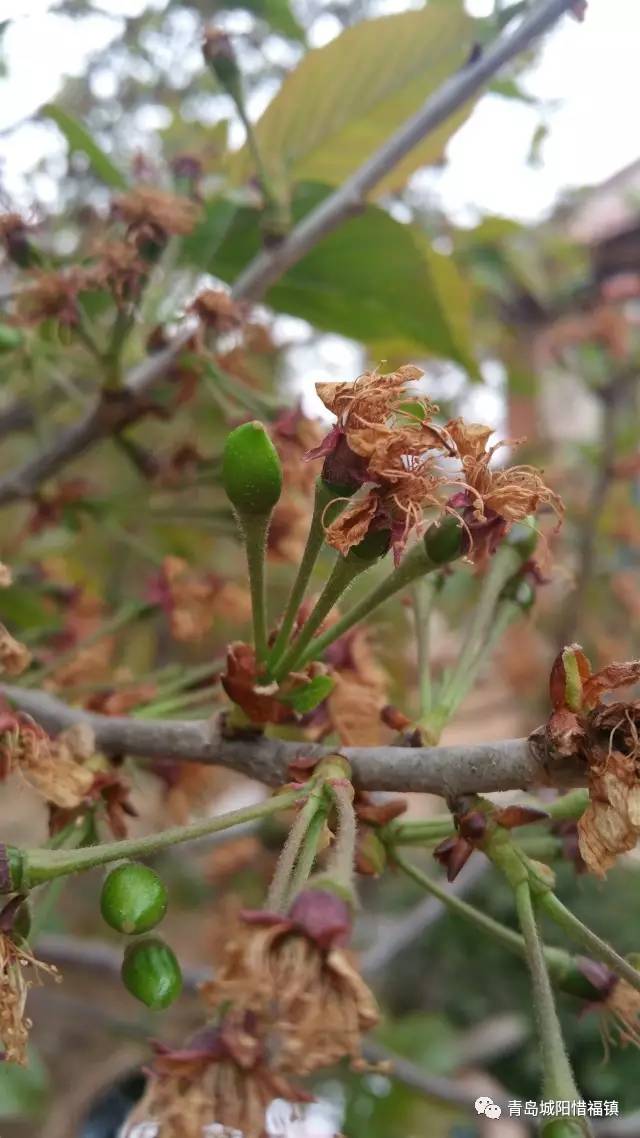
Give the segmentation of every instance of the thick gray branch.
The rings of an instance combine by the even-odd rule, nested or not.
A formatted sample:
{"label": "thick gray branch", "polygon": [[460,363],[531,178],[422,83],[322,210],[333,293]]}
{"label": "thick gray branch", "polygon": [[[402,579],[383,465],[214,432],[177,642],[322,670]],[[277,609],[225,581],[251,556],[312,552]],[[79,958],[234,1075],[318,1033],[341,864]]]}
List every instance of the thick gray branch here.
{"label": "thick gray branch", "polygon": [[[308,755],[319,757],[331,752],[331,748],[309,743],[278,740],[259,735],[229,738],[222,734],[220,716],[207,720],[145,720],[128,717],[110,717],[75,709],[46,693],[10,685],[0,685],[0,690],[14,706],[30,714],[48,732],[54,735],[74,723],[85,722],[93,728],[98,748],[108,755],[125,754],[147,758],[159,757],[222,765],[274,787],[287,781],[289,766],[294,759]],[[548,770],[538,748],[532,748],[526,738],[484,743],[417,748],[391,746],[342,748],[352,765],[355,784],[364,789],[403,792],[428,792],[447,797],[466,793],[521,789],[548,783],[565,787],[585,784],[580,769],[569,764],[563,769]]]}
{"label": "thick gray branch", "polygon": [[[502,67],[527,48],[571,7],[573,0],[541,0],[514,30],[506,32],[476,60],[470,63],[443,84],[414,116],[404,124],[338,189],[298,224],[280,244],[258,255],[240,275],[232,289],[234,298],[258,301],[276,281],[324,238],[361,209],[369,193],[404,157],[477,93]],[[136,398],[110,404],[100,393],[82,419],[63,432],[38,456],[0,479],[0,506],[33,495],[42,483],[97,442],[142,417],[149,409],[143,398],[166,373],[190,337],[189,331],[180,331],[168,348],[150,358],[131,374],[124,386],[125,394]]]}

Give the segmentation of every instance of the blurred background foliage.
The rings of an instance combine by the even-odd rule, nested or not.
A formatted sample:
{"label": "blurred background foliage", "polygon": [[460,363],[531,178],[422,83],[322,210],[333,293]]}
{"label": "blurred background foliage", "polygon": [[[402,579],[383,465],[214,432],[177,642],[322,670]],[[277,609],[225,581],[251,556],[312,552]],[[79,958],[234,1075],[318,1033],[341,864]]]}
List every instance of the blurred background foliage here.
{"label": "blurred background foliage", "polygon": [[[0,617],[35,654],[24,680],[101,710],[147,715],[208,715],[220,695],[214,684],[226,642],[246,634],[249,611],[233,521],[218,486],[220,445],[230,425],[256,415],[276,422],[298,403],[314,418],[313,380],[352,378],[366,367],[417,363],[425,369],[424,390],[439,402],[443,416],[489,417],[506,439],[526,437],[517,460],[536,462],[567,503],[563,532],[550,535],[535,616],[512,627],[449,735],[452,740],[523,733],[545,714],[547,670],[559,644],[579,638],[597,664],[638,655],[640,457],[637,446],[640,259],[633,194],[622,188],[626,217],[588,227],[595,191],[574,194],[547,222],[530,227],[496,215],[457,225],[413,173],[446,162],[446,142],[473,109],[470,104],[387,178],[370,204],[287,272],[255,311],[209,338],[206,367],[185,356],[158,393],[163,412],[99,444],[28,501],[6,508],[0,554],[14,572],[14,585],[0,592]],[[153,272],[123,347],[122,363],[131,367],[144,357],[153,329],[172,327],[202,287],[230,284],[274,231],[236,106],[202,62],[201,33],[211,18],[232,36],[282,228],[301,218],[346,178],[470,53],[528,6],[500,3],[484,19],[472,19],[461,0],[438,0],[397,12],[374,0],[249,0],[244,6],[163,0],[137,6],[62,0],[50,9],[71,19],[70,29],[97,17],[111,21],[108,42],[36,117],[61,136],[58,148],[32,160],[33,190],[2,205],[25,213],[42,258],[56,268],[84,263],[112,226],[111,201],[140,182],[185,195],[198,204],[199,221],[189,236],[173,238]],[[537,1098],[537,1068],[524,969],[456,920],[445,916],[414,938],[377,978],[387,1017],[379,1038],[435,1074],[486,1071],[512,1098]],[[190,1002],[164,1026],[136,1012],[107,976],[70,963],[62,991],[34,996],[35,1052],[27,1073],[0,1069],[2,1134],[61,1138],[105,1087],[138,1064],[148,1032],[175,1032],[195,1017]],[[10,470],[77,417],[97,388],[96,362],[85,340],[53,319],[25,328],[0,356],[2,470]],[[203,968],[235,905],[257,902],[273,857],[252,835],[229,845],[159,858],[172,895],[171,935],[192,968]],[[478,1122],[381,1075],[347,1076],[342,1071],[319,1088],[342,1107],[349,1138],[475,1138],[486,1133]],[[167,766],[128,770],[142,827],[227,805],[249,791],[228,773]],[[584,1097],[616,1098],[624,1111],[640,1106],[635,1051],[616,1051],[606,1064],[596,1015],[582,1015],[567,1001],[561,1013]],[[632,859],[602,886],[563,869],[562,897],[623,950],[637,950],[637,867]],[[410,714],[415,710],[415,657],[409,615],[397,604],[376,619],[371,637],[391,700]],[[309,484],[302,476],[289,497],[270,562],[272,611],[286,596],[309,507]],[[70,887],[51,910],[41,932],[54,938],[105,939],[97,918],[94,874]],[[436,670],[451,661],[459,626],[477,591],[474,574],[467,570],[445,581],[436,616],[433,651]],[[415,888],[394,878],[367,885],[363,945],[384,935],[385,919],[418,904]],[[46,824],[22,787],[8,787],[2,812],[7,838],[42,839]],[[106,289],[81,294],[82,319],[101,344],[110,333],[114,304]],[[4,329],[12,330],[25,275],[7,258],[0,268]],[[474,886],[473,900],[512,925],[511,899],[491,877]],[[522,84],[532,54],[491,85],[500,99],[535,102]],[[113,1116],[101,1101],[83,1138],[108,1138]],[[169,557],[180,582],[172,609],[157,599]],[[174,606],[177,600],[198,625],[196,638],[177,631]],[[530,161],[538,161],[546,124],[542,105]],[[478,1023],[487,1026],[486,1049],[471,1046]],[[293,478],[304,447],[284,465]],[[309,50],[323,27],[327,46]],[[500,1044],[504,1016],[512,1029]]]}

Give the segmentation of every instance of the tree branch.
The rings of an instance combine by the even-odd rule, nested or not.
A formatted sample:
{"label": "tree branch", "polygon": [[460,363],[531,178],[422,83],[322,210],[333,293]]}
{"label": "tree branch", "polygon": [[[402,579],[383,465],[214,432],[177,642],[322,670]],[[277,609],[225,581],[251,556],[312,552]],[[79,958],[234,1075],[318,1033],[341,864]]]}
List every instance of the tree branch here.
{"label": "tree branch", "polygon": [[255,301],[288,270],[325,237],[364,206],[367,196],[384,177],[412,150],[466,103],[511,60],[530,47],[537,38],[552,27],[572,6],[574,0],[541,0],[514,30],[508,30],[475,59],[451,77],[349,178],[317,208],[305,217],[280,244],[263,252],[241,273],[234,287],[234,295]]}
{"label": "tree branch", "polygon": [[[281,243],[259,254],[238,277],[232,289],[234,299],[258,301],[275,282],[324,238],[361,209],[369,193],[405,156],[478,92],[503,67],[554,25],[572,5],[573,0],[542,0],[514,30],[507,31],[480,55],[449,79],[346,182],[300,222]],[[44,452],[0,479],[0,506],[32,496],[43,482],[96,443],[148,414],[149,406],[142,397],[164,376],[190,338],[191,330],[181,330],[167,348],[142,363],[126,380],[118,401],[107,400],[101,391],[84,417],[60,434]]]}
{"label": "tree branch", "polygon": [[[28,713],[52,736],[75,723],[87,723],[94,731],[97,748],[107,755],[131,755],[150,759],[158,757],[225,766],[273,787],[287,782],[290,763],[302,756],[322,757],[336,749],[303,741],[294,742],[271,738],[259,733],[225,735],[223,717],[218,715],[209,720],[145,720],[128,717],[110,717],[73,708],[45,692],[0,683],[0,695],[5,695],[15,707]],[[519,789],[547,784],[562,787],[585,785],[584,769],[572,762],[548,764],[540,748],[532,746],[528,739],[512,739],[463,746],[456,745],[421,748],[387,746],[340,748],[352,765],[354,782],[363,789],[403,792],[425,792],[451,797],[466,793]]]}

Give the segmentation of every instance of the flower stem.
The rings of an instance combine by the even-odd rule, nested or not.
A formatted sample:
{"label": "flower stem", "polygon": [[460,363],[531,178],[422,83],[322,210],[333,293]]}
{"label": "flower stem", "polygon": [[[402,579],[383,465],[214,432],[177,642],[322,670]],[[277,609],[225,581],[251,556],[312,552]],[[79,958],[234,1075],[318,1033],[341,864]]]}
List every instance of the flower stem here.
{"label": "flower stem", "polygon": [[431,715],[424,716],[420,724],[431,743],[437,743],[444,727],[464,698],[483,664],[487,654],[519,611],[511,602],[505,602],[497,630],[494,624],[500,595],[507,582],[515,574],[522,563],[522,557],[519,551],[511,546],[503,545],[494,556],[482,583],[480,593],[453,669],[444,681],[437,706],[433,708]]}
{"label": "flower stem", "polygon": [[585,925],[562,903],[551,890],[540,892],[537,902],[542,910],[573,939],[606,965],[621,978],[627,981],[636,991],[640,992],[640,973],[626,960],[615,951],[611,946]]}
{"label": "flower stem", "polygon": [[338,781],[326,784],[335,806],[337,817],[337,830],[332,852],[326,868],[326,875],[349,890],[353,890],[353,883],[357,834],[357,822],[353,804],[353,787],[349,782]]}
{"label": "flower stem", "polygon": [[309,653],[305,652],[314,634],[337,603],[346,590],[357,576],[371,566],[371,562],[341,556],[335,563],[332,571],[312,611],[296,639],[272,670],[275,679],[281,681],[295,667],[307,661]]}
{"label": "flower stem", "polygon": [[265,572],[265,550],[269,521],[269,515],[245,515],[240,518],[242,532],[244,537],[249,577],[252,610],[253,634],[256,659],[259,663],[265,660],[267,653],[267,611]]}
{"label": "flower stem", "polygon": [[430,621],[433,604],[437,591],[437,580],[434,576],[416,580],[412,588],[412,603],[415,627],[417,654],[419,705],[419,716],[423,717],[430,711],[433,697],[430,663]]}
{"label": "flower stem", "polygon": [[320,636],[312,640],[305,652],[296,661],[297,666],[303,666],[311,660],[319,657],[331,644],[354,626],[366,618],[382,604],[402,589],[407,587],[419,577],[442,567],[430,561],[422,544],[417,544],[406,556],[398,567],[330,628]]}
{"label": "flower stem", "polygon": [[[471,905],[456,894],[444,888],[435,880],[407,860],[393,846],[393,861],[403,872],[427,892],[434,896],[453,913],[463,918],[489,935],[503,947],[516,954],[522,959],[526,959],[526,948],[523,936],[515,931],[503,925],[482,911]],[[543,951],[546,965],[552,980],[558,987],[575,995],[581,994],[576,990],[576,977],[579,985],[582,975],[574,957],[565,950],[555,946],[543,945]],[[588,981],[585,981],[583,998],[597,998],[597,991],[590,992]]]}
{"label": "flower stem", "polygon": [[527,961],[532,981],[534,1010],[537,1024],[543,1073],[542,1095],[546,1099],[576,1101],[580,1098],[566,1050],[539,931],[537,927],[529,880],[519,882],[515,889],[516,907],[525,945]]}
{"label": "flower stem", "polygon": [[309,829],[318,810],[318,798],[316,793],[312,793],[294,819],[279,857],[266,900],[266,908],[273,912],[282,912],[286,910],[290,892],[292,877]]}
{"label": "flower stem", "polygon": [[325,827],[327,813],[326,808],[318,807],[309,824],[291,879],[287,898],[289,905],[307,881],[312,871],[317,856],[320,839]]}
{"label": "flower stem", "polygon": [[307,794],[308,787],[305,785],[282,793],[257,804],[183,826],[172,827],[156,834],[113,842],[76,850],[52,850],[34,849],[14,852],[17,863],[16,879],[12,885],[12,890],[28,890],[46,881],[73,873],[80,872],[124,858],[144,857],[174,845],[223,831],[241,823],[258,820],[291,806]]}
{"label": "flower stem", "polygon": [[324,541],[324,532],[323,517],[328,506],[335,498],[335,492],[319,477],[316,482],[313,512],[304,553],[284,611],[280,628],[268,658],[272,665],[276,665],[288,643],[300,605],[304,597],[310,577]]}

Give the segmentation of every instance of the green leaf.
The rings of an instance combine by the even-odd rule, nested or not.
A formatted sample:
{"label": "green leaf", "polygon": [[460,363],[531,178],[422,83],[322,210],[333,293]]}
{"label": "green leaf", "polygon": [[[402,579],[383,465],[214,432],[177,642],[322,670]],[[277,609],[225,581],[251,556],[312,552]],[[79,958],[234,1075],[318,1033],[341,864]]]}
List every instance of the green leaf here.
{"label": "green leaf", "polygon": [[[454,72],[464,65],[473,42],[474,22],[458,7],[430,3],[426,8],[365,21],[352,26],[323,48],[309,51],[295,70],[290,74],[256,126],[256,134],[268,172],[276,185],[284,186],[303,179],[339,184],[383,143]],[[471,112],[473,99],[408,154],[378,185],[376,194],[400,187],[416,168],[439,161],[447,141]],[[242,180],[255,170],[246,146],[236,160],[236,172]]]}
{"label": "green leaf", "polygon": [[229,3],[219,3],[216,8],[225,9],[243,9],[266,21],[274,30],[286,37],[301,40],[305,38],[302,28],[293,15],[288,0],[235,0],[229,0]]}
{"label": "green leaf", "polygon": [[122,190],[127,188],[127,180],[123,174],[93,139],[84,125],[61,108],[51,104],[46,104],[41,111],[41,115],[53,121],[64,135],[69,147],[70,153],[81,152],[86,155],[97,177],[107,185],[113,188]]}
{"label": "green leaf", "polygon": [[30,1048],[29,1057],[29,1065],[25,1068],[7,1063],[0,1063],[0,1118],[35,1118],[43,1113],[48,1095],[48,1073],[36,1051]]}
{"label": "green leaf", "polygon": [[[312,325],[367,343],[399,340],[415,353],[434,354],[453,359],[475,376],[477,372],[467,330],[469,303],[468,289],[451,258],[435,252],[421,229],[398,222],[373,204],[318,245],[269,290],[265,299],[273,308],[308,320]],[[239,209],[213,260],[203,258],[196,242],[189,244],[194,264],[231,282],[260,249],[259,213],[245,208]],[[328,192],[328,187],[309,183],[299,187],[293,205],[296,221],[317,205]]]}
{"label": "green leaf", "polygon": [[330,693],[333,689],[335,682],[333,678],[327,675],[320,675],[315,677],[306,684],[293,690],[285,695],[279,696],[280,701],[290,706],[298,713],[305,714],[314,710]]}
{"label": "green leaf", "polygon": [[193,231],[183,239],[182,251],[185,258],[188,262],[204,267],[211,264],[219,246],[226,234],[237,211],[237,206],[227,198],[217,198],[206,203],[201,220]]}

